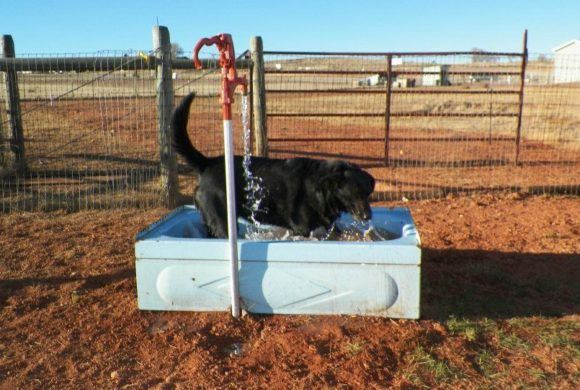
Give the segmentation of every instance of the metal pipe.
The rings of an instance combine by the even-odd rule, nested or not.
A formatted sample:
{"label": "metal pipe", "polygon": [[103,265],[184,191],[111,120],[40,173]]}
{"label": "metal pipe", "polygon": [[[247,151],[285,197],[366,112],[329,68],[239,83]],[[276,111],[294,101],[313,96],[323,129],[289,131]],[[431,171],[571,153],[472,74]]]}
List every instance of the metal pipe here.
{"label": "metal pipe", "polygon": [[527,36],[528,32],[526,28],[523,37],[523,48],[521,68],[521,73],[519,93],[518,121],[517,123],[516,146],[515,161],[515,165],[518,165],[519,161],[521,134],[522,117],[523,109],[523,105],[525,82],[525,78],[526,68],[528,56],[527,41]]}
{"label": "metal pipe", "polygon": [[[276,69],[269,69],[265,70],[265,74],[309,74],[316,75],[320,74],[335,75],[360,75],[375,74],[386,75],[386,71],[378,70],[326,70],[320,69],[316,70],[304,70],[300,69],[294,70],[286,69],[282,70]],[[451,75],[475,75],[479,76],[492,75],[499,76],[520,75],[520,71],[489,71],[485,72],[461,71],[447,71],[446,74]],[[442,72],[432,71],[406,70],[401,69],[392,72],[393,74],[398,75],[402,74],[409,75],[438,75]]]}
{"label": "metal pipe", "polygon": [[[405,89],[391,89],[391,94],[486,94],[484,95],[493,94],[519,94],[519,91],[511,90],[439,90],[441,89],[424,90],[412,88],[407,88]],[[300,94],[309,93],[334,94],[382,94],[386,91],[377,88],[373,89],[357,88],[359,89],[286,89],[266,90],[267,93],[294,94],[292,93]]]}
{"label": "metal pipe", "polygon": [[[488,141],[489,137],[469,137],[459,138],[451,136],[449,137],[423,138],[419,137],[390,137],[391,141],[408,142],[447,142],[451,141],[456,142],[477,142]],[[369,137],[363,138],[341,137],[317,138],[316,142],[384,142],[384,137]],[[269,138],[269,142],[312,142],[312,138]],[[493,141],[504,142],[512,142],[516,139],[513,137],[501,136],[497,136],[490,139]]]}
{"label": "metal pipe", "polygon": [[385,158],[384,162],[387,167],[389,164],[389,147],[390,127],[391,105],[391,99],[392,77],[392,56],[388,54],[387,59],[386,92],[385,113],[385,141],[384,148]]}
{"label": "metal pipe", "polygon": [[[385,117],[385,112],[375,113],[273,113],[267,112],[268,117]],[[396,112],[389,115],[392,117],[486,117],[490,114],[486,112],[480,113],[441,113],[419,112]],[[495,113],[494,117],[518,117],[518,113]]]}
{"label": "metal pipe", "polygon": [[508,52],[464,51],[422,52],[325,52],[321,51],[317,52],[299,51],[264,51],[264,55],[294,55],[333,56],[359,56],[363,57],[368,56],[384,56],[388,55],[395,56],[450,56],[459,55],[482,56],[510,56],[517,57],[522,56],[522,53],[516,52]]}
{"label": "metal pipe", "polygon": [[238,260],[237,239],[237,222],[236,203],[235,180],[234,157],[234,151],[232,123],[231,119],[223,121],[224,150],[226,185],[227,209],[228,235],[228,257],[230,260],[230,275],[231,307],[232,316],[239,317],[240,313],[239,282]]}
{"label": "metal pipe", "polygon": [[[41,72],[59,71],[68,72],[104,71],[127,70],[135,70],[156,69],[157,65],[157,61],[154,55],[149,54],[145,54],[141,56],[122,56],[90,57],[40,57],[0,58],[0,71],[4,72],[7,70]],[[172,69],[186,70],[191,69],[196,69],[191,60],[186,58],[178,58],[171,61],[172,65]],[[211,59],[200,59],[204,68],[216,67],[216,61]],[[249,60],[238,58],[236,61],[236,65],[241,68],[247,68],[249,64]]]}

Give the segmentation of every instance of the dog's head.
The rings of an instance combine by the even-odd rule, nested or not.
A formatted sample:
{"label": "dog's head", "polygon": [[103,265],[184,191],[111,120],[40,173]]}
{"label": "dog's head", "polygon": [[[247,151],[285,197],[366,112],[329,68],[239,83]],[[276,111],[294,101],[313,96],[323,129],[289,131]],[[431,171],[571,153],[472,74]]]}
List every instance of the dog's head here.
{"label": "dog's head", "polygon": [[340,212],[346,211],[352,215],[354,219],[360,222],[368,220],[373,216],[369,202],[369,197],[374,190],[375,181],[372,176],[355,165],[342,161],[334,161],[326,161],[321,168],[322,172],[319,183],[321,189],[325,196],[327,202],[333,204],[335,209]]}

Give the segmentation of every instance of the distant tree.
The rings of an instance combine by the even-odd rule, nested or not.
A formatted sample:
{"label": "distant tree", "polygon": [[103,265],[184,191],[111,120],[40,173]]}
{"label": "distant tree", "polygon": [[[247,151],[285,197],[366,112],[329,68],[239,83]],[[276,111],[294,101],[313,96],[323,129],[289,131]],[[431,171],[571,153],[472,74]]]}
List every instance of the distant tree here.
{"label": "distant tree", "polygon": [[491,55],[483,55],[483,54],[486,50],[479,48],[475,47],[471,49],[472,53],[474,53],[472,56],[472,63],[482,62],[485,63],[495,63],[499,61],[499,58],[495,56]]}
{"label": "distant tree", "polygon": [[175,59],[184,55],[184,51],[182,47],[177,43],[172,43],[171,46],[171,58],[174,59]]}

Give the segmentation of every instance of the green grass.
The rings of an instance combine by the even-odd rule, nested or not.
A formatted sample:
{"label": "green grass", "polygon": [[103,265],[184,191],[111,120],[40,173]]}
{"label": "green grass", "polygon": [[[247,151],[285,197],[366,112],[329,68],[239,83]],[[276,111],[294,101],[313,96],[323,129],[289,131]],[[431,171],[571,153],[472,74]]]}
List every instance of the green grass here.
{"label": "green grass", "polygon": [[451,335],[459,335],[464,337],[469,341],[474,342],[482,339],[486,337],[488,333],[493,332],[497,330],[497,323],[494,321],[487,318],[484,318],[480,320],[472,320],[459,318],[452,316],[447,320],[446,325]]}
{"label": "green grass", "polygon": [[363,351],[365,343],[364,341],[362,342],[353,341],[348,343],[344,346],[346,353],[352,356],[356,355]]}
{"label": "green grass", "polygon": [[440,383],[449,382],[453,380],[462,378],[464,375],[459,369],[444,359],[441,359],[434,355],[432,351],[427,351],[421,346],[417,346],[411,353],[407,355],[406,359],[412,368],[404,375],[408,380],[417,385],[430,382],[430,378],[434,379],[436,383]]}
{"label": "green grass", "polygon": [[580,331],[580,325],[577,321],[569,320],[563,320],[539,317],[540,318],[514,318],[507,321],[507,324],[513,329],[525,329],[527,332],[531,332],[533,337],[541,343],[551,348],[563,348],[573,353],[576,358],[580,357],[580,349],[577,341],[574,340],[574,335]]}
{"label": "green grass", "polygon": [[507,332],[503,330],[498,330],[497,337],[498,335],[498,343],[501,348],[508,349],[512,351],[527,351],[531,349],[531,345],[513,333]]}
{"label": "green grass", "polygon": [[477,364],[477,368],[481,373],[484,377],[491,378],[495,377],[499,374],[497,368],[496,359],[494,353],[490,350],[486,348],[479,350],[475,358],[475,363]]}

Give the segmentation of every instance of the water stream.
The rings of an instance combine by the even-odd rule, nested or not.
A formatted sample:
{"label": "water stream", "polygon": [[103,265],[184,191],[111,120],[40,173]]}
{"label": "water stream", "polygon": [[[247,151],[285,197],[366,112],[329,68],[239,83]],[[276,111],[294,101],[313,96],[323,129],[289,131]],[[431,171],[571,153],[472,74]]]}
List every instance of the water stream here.
{"label": "water stream", "polygon": [[244,150],[243,163],[244,176],[246,185],[245,186],[248,195],[244,206],[249,212],[249,220],[250,224],[248,227],[245,238],[252,239],[262,239],[256,235],[261,225],[257,218],[257,214],[260,210],[260,206],[263,198],[264,191],[261,182],[261,178],[254,176],[251,169],[251,135],[249,105],[247,96],[242,96],[242,115],[243,137],[243,146]]}

